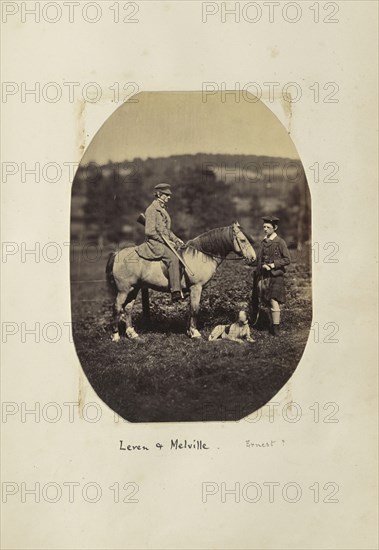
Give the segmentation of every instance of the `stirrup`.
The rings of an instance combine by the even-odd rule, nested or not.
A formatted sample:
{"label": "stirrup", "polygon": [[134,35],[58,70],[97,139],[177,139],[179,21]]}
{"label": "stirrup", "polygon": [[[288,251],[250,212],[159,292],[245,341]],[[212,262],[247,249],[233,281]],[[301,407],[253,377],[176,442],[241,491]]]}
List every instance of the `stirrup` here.
{"label": "stirrup", "polygon": [[172,303],[176,303],[181,301],[183,298],[183,294],[180,292],[182,291],[173,291],[175,292],[171,292],[171,299]]}

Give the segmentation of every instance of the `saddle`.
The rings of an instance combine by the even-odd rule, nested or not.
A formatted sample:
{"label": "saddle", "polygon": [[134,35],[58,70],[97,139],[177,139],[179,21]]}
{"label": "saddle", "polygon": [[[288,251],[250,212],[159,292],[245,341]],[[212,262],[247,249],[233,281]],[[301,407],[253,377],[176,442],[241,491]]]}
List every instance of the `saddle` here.
{"label": "saddle", "polygon": [[[143,244],[137,245],[134,248],[134,249],[138,256],[143,259],[149,261],[162,261],[161,257],[154,256],[151,251],[146,242],[141,243]],[[181,247],[176,249],[176,251],[181,258],[183,258],[183,253],[186,248],[186,244]],[[181,266],[182,268],[182,264],[180,264]]]}
{"label": "saddle", "polygon": [[[152,254],[150,249],[145,242],[141,244],[134,247],[135,252],[140,258],[146,261],[153,262],[161,262],[161,266],[163,274],[168,277],[166,265],[163,262],[161,257],[156,257]],[[182,283],[182,288],[188,288],[189,283],[188,276],[184,267],[182,263],[179,261],[179,272]],[[183,257],[183,253],[186,248],[186,244],[177,250],[176,251],[181,258]]]}

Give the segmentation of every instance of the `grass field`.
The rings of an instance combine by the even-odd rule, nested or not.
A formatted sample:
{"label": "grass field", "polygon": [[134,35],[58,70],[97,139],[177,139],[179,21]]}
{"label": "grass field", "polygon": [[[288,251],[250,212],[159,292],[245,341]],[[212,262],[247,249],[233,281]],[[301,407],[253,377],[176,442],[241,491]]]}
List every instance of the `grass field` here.
{"label": "grass field", "polygon": [[187,301],[167,310],[170,302],[169,296],[150,291],[151,323],[147,326],[142,317],[141,296],[137,298],[134,310],[134,324],[142,339],[141,343],[123,338],[117,343],[111,342],[110,326],[113,298],[106,286],[104,273],[107,256],[105,252],[95,261],[88,261],[77,253],[71,264],[71,293],[74,343],[83,369],[95,391],[104,402],[125,419],[134,422],[236,420],[251,413],[269,401],[288,380],[296,368],[305,348],[311,322],[311,281],[308,267],[300,264],[291,264],[286,278],[287,300],[282,316],[282,328],[280,337],[274,338],[264,329],[251,331],[256,342],[240,344],[226,340],[210,342],[206,339],[214,325],[234,322],[236,310],[248,305],[251,292],[253,269],[238,261],[224,261],[202,296],[199,327],[203,335],[204,340],[191,340],[185,335],[188,309]]}

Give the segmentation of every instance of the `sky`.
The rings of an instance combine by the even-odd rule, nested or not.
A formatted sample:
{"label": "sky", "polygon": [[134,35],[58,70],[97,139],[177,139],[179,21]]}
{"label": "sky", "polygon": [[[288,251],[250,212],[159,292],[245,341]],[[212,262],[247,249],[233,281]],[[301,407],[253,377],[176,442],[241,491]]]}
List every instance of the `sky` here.
{"label": "sky", "polygon": [[83,157],[82,165],[92,161],[103,164],[110,160],[114,162],[130,161],[137,157],[144,159],[184,154],[208,153],[219,154],[246,154],[298,158],[298,154],[285,128],[273,113],[261,101],[249,102],[242,95],[238,103],[233,96],[224,96],[224,102],[221,93],[204,97],[201,92],[142,92],[133,98],[136,102],[128,101],[124,103],[106,120],[93,139]]}

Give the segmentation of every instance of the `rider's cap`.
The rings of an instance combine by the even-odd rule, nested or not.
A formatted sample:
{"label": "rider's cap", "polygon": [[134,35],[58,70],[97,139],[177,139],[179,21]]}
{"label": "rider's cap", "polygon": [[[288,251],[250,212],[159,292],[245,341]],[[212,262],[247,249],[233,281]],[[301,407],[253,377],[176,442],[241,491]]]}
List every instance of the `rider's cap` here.
{"label": "rider's cap", "polygon": [[154,187],[155,190],[165,194],[170,195],[172,194],[170,184],[164,183],[160,183]]}
{"label": "rider's cap", "polygon": [[277,217],[273,216],[264,216],[266,217],[262,217],[262,219],[265,223],[269,223],[275,225],[281,220]]}

